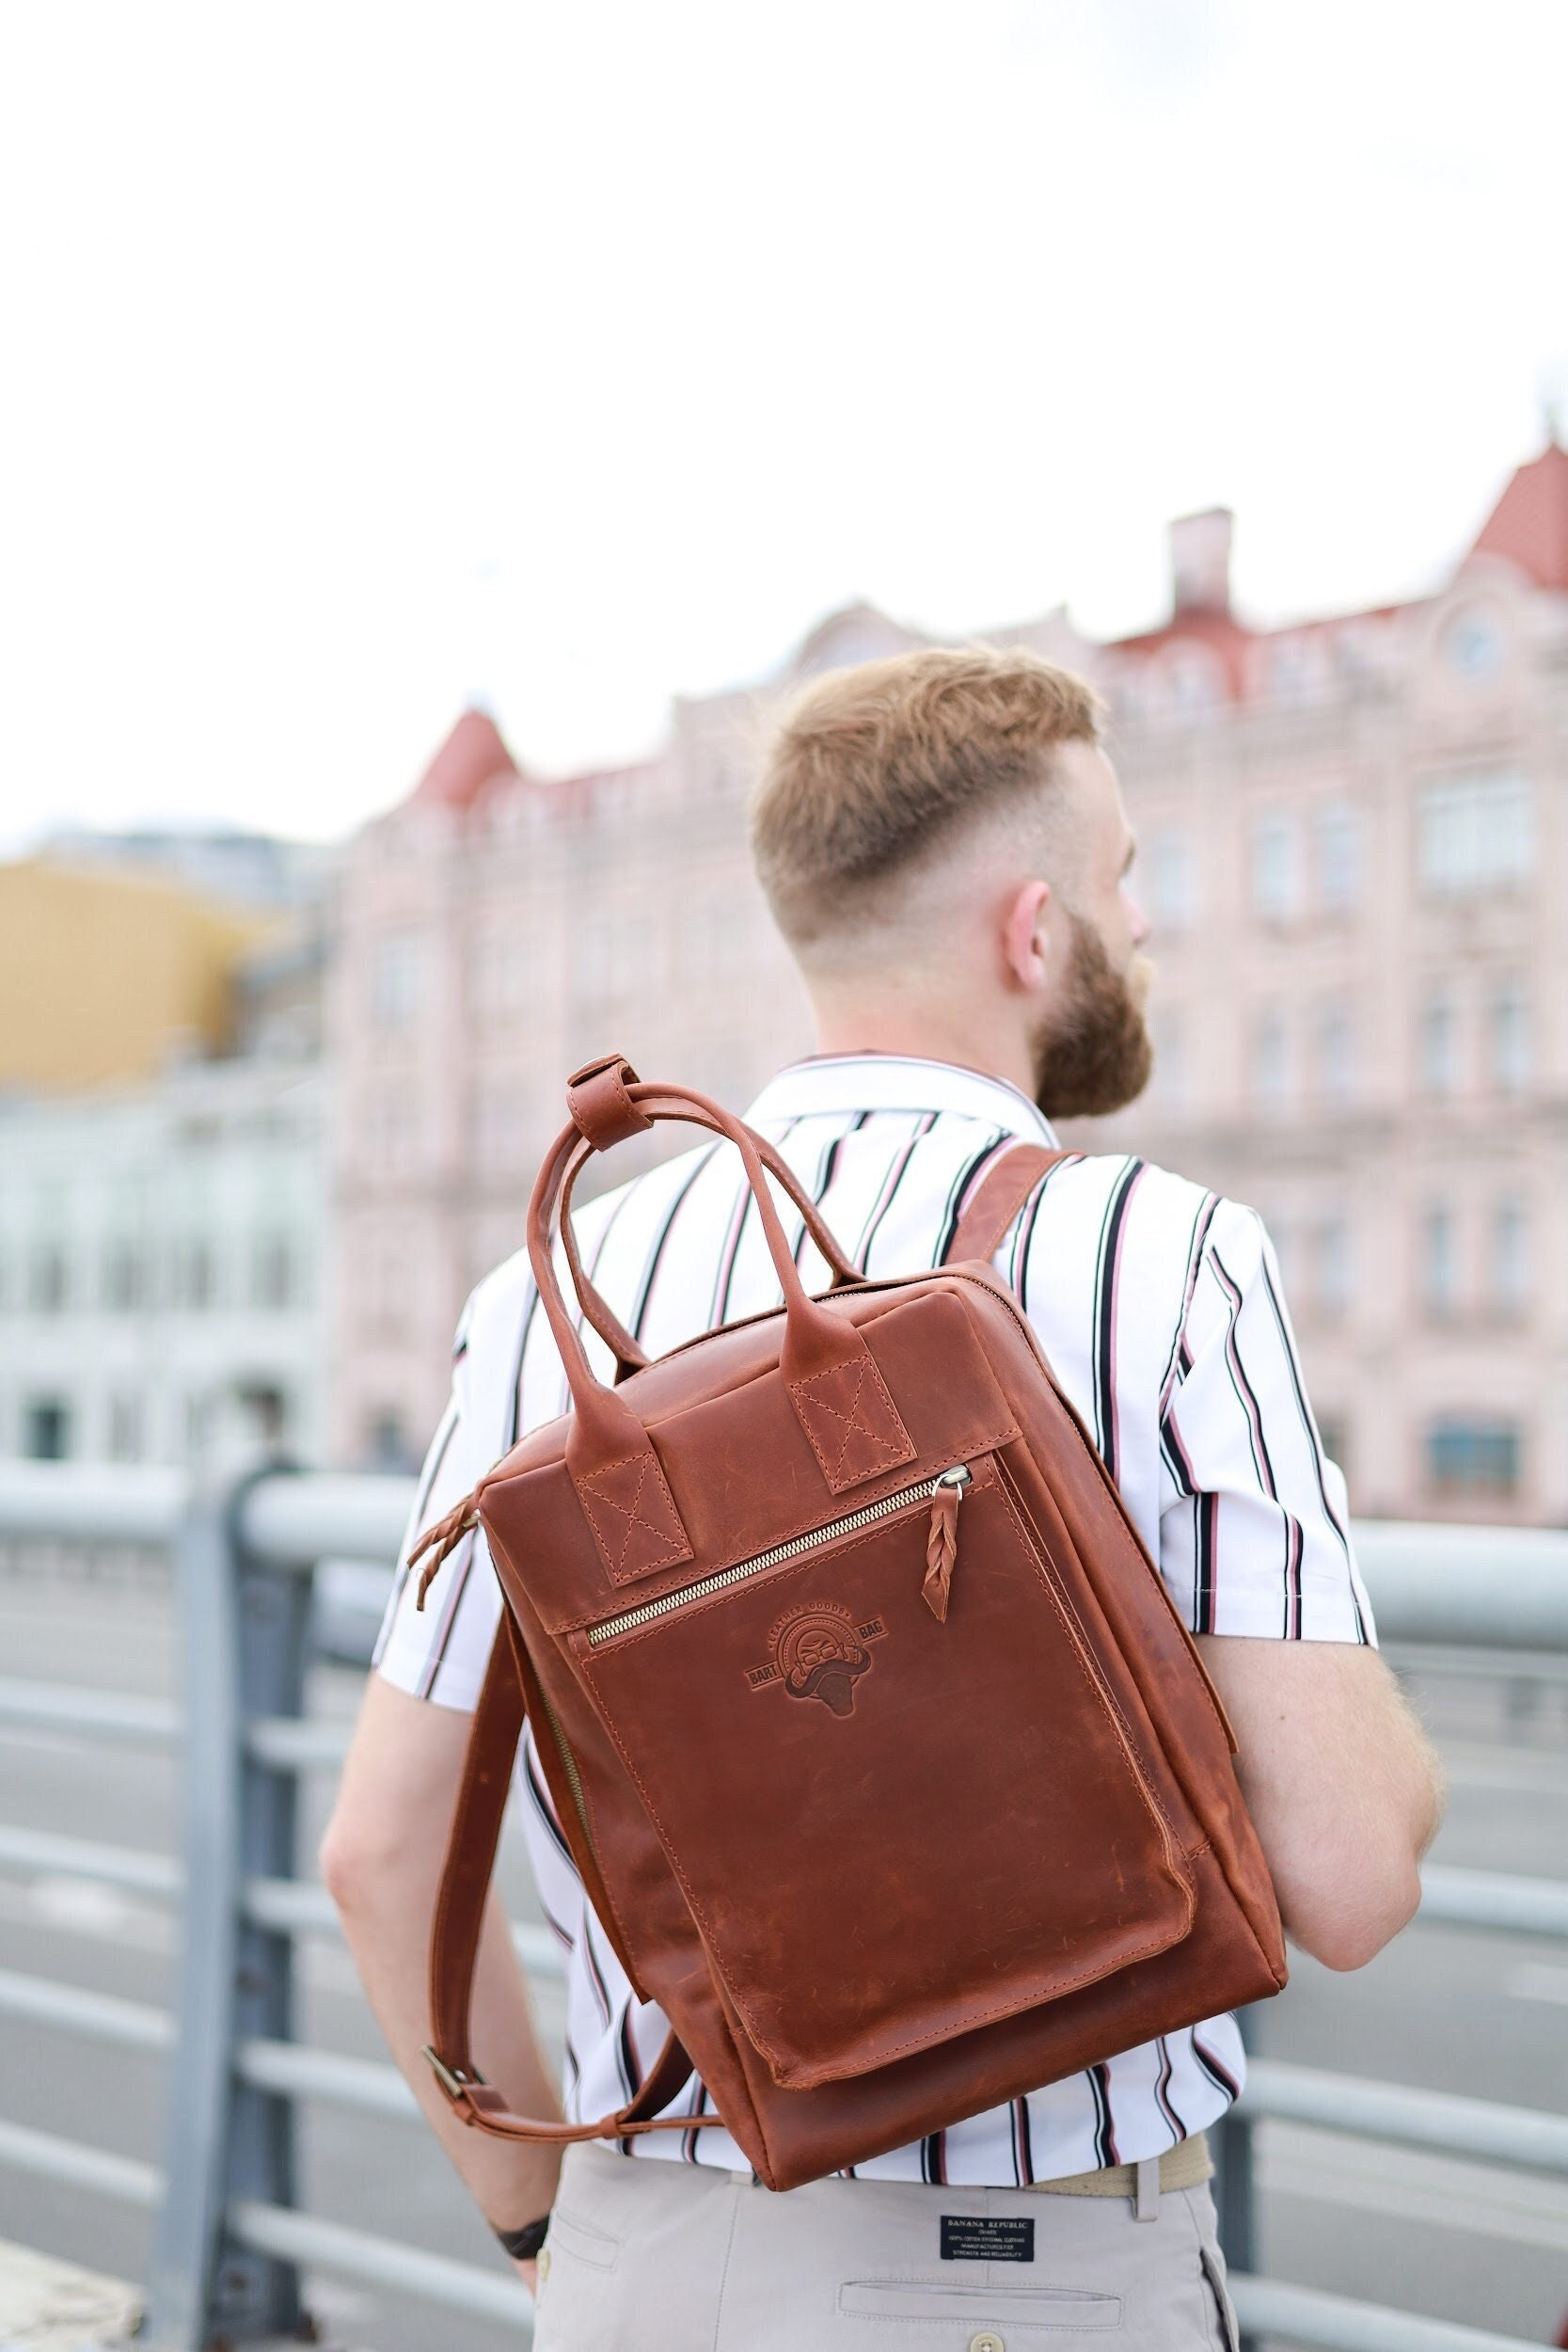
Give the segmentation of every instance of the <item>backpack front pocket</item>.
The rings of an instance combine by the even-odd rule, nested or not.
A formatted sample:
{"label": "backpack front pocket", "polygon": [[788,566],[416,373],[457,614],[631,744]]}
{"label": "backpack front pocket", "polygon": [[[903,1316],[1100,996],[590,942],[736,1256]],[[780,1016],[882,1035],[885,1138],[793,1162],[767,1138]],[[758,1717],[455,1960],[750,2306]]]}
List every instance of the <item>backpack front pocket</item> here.
{"label": "backpack front pocket", "polygon": [[1192,1883],[1046,1557],[1024,1536],[990,1456],[932,1473],[879,1503],[573,1637],[575,1664],[638,1789],[736,2011],[778,2084],[796,2089],[854,2075],[1060,1995],[1172,1946],[1192,1923]]}

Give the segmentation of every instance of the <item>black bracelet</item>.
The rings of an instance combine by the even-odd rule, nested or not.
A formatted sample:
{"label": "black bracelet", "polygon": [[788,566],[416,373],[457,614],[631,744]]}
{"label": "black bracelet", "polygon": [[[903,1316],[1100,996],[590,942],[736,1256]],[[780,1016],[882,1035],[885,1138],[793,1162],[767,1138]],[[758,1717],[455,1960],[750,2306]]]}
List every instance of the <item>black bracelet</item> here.
{"label": "black bracelet", "polygon": [[511,2230],[493,2225],[495,2235],[509,2256],[517,2262],[535,2259],[544,2246],[551,2217],[546,2216]]}

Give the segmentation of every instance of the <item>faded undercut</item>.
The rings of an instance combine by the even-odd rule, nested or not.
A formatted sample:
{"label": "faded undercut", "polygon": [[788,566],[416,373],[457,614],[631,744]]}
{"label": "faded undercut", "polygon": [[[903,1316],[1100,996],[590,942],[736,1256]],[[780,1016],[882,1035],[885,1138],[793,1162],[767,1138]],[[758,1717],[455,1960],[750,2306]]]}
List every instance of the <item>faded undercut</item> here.
{"label": "faded undercut", "polygon": [[828,674],[809,686],[783,716],[752,803],[752,842],[758,876],[782,932],[796,949],[808,949],[869,913],[881,884],[915,866],[958,831],[1022,803],[1051,778],[1051,753],[1063,742],[1099,740],[1100,705],[1086,681],[1022,649],[925,649]]}

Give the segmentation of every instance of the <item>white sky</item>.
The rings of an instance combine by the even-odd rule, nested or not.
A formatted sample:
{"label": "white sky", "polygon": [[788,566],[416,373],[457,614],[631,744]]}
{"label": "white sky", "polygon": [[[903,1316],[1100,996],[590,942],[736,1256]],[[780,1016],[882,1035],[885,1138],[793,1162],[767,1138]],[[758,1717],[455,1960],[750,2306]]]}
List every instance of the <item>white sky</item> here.
{"label": "white sky", "polygon": [[520,758],[546,773],[636,754],[659,737],[669,698],[768,672],[825,610],[860,594],[925,627],[962,631],[1069,603],[1085,627],[1120,632],[1160,614],[1166,516],[1218,501],[1237,507],[1240,597],[1260,618],[1384,598],[1432,581],[1470,537],[1511,467],[1539,447],[1542,394],[1568,365],[1568,8],[1558,0],[1095,0],[551,1],[270,0],[270,6],[15,0],[0,23],[0,847],[60,822],[201,818],[327,837],[404,793],[467,697],[487,695]]}

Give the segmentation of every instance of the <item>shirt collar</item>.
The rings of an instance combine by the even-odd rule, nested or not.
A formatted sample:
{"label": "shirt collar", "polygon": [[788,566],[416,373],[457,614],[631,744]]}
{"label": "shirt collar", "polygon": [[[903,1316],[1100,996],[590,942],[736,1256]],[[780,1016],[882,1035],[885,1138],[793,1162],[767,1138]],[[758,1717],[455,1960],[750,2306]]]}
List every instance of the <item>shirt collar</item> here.
{"label": "shirt collar", "polygon": [[1041,1112],[1022,1092],[1006,1080],[946,1062],[883,1052],[810,1058],[787,1067],[768,1084],[745,1116],[753,1124],[842,1111],[954,1112],[1004,1129],[1019,1137],[1055,1148],[1056,1138]]}

